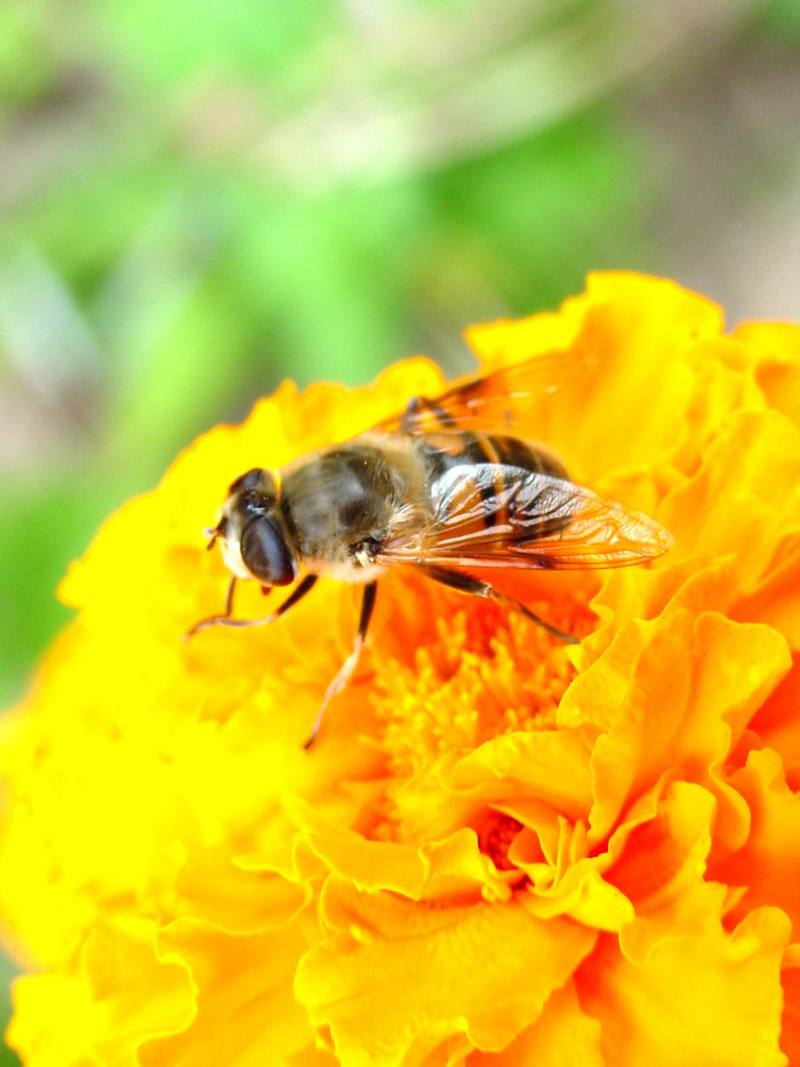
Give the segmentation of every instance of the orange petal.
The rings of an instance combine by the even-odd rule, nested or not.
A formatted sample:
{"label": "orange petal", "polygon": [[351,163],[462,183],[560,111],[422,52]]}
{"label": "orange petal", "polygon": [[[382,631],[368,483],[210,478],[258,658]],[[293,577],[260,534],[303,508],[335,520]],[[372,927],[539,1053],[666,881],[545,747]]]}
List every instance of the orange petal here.
{"label": "orange petal", "polygon": [[362,894],[336,879],[329,879],[322,897],[322,917],[331,934],[326,942],[309,951],[298,967],[295,989],[316,1027],[328,1032],[341,1062],[416,1066],[452,1036],[464,1034],[476,1048],[501,1050],[538,1017],[550,993],[563,984],[594,943],[594,934],[567,920],[538,921],[516,899],[506,903],[443,908],[411,903],[387,894]]}
{"label": "orange petal", "polygon": [[785,642],[778,633],[765,626],[732,623],[719,614],[705,613],[696,620],[680,609],[649,623],[631,623],[619,638],[633,664],[628,680],[621,679],[613,644],[603,656],[574,682],[563,698],[561,713],[568,722],[578,718],[583,707],[602,707],[609,692],[615,693],[615,721],[597,741],[592,757],[595,802],[590,819],[592,840],[599,841],[607,834],[625,806],[668,770],[711,785],[717,794],[724,792],[723,785],[712,780],[711,768],[730,751],[732,737],[737,737],[789,667]]}
{"label": "orange petal", "polygon": [[500,1053],[475,1052],[467,1058],[466,1067],[568,1067],[604,1067],[604,1061],[600,1051],[600,1027],[596,1020],[587,1015],[581,1008],[572,982],[568,982],[564,987],[555,991],[548,1000],[538,1020]]}
{"label": "orange petal", "polygon": [[[768,698],[750,724],[750,729],[756,733],[766,747],[772,748],[779,752],[787,769],[792,769],[795,773],[800,766],[800,732],[797,728],[797,710],[800,705],[800,655],[794,655],[791,670]],[[792,785],[798,786],[796,779]]]}
{"label": "orange petal", "polygon": [[[676,935],[689,936],[707,929],[710,921],[716,923],[726,898],[726,887],[703,882],[711,842],[716,806],[712,794],[699,786],[684,782],[674,782],[659,801],[655,818],[637,825],[626,835],[617,862],[604,875],[606,880],[620,889],[635,905],[635,917],[620,930],[620,949],[631,962],[646,962],[653,947],[665,938]],[[610,841],[610,851],[614,851],[619,831]]]}
{"label": "orange petal", "polygon": [[775,905],[787,912],[794,924],[794,938],[800,940],[800,797],[787,786],[780,757],[772,750],[750,752],[745,767],[733,774],[729,780],[747,801],[751,817],[750,831],[744,847],[714,864],[709,871],[709,876],[730,885],[746,887],[746,892],[734,914],[739,917],[757,905]]}
{"label": "orange petal", "polygon": [[501,799],[512,797],[516,799],[530,798],[547,804],[573,818],[587,815],[591,804],[591,783],[589,775],[589,759],[594,732],[583,728],[526,733],[518,732],[487,741],[462,758],[455,766],[450,777],[450,785],[457,791],[484,798]]}
{"label": "orange petal", "polygon": [[687,1064],[724,1064],[728,1067],[784,1067],[785,1060],[778,1046],[782,1002],[779,967],[791,924],[778,909],[760,909],[752,913],[729,935],[717,921],[702,933],[666,937],[654,948],[646,962],[634,963],[623,957],[613,937],[605,936],[593,954],[580,968],[575,979],[582,1008],[600,1021],[602,1032],[601,1048],[606,1061],[618,1067],[640,1067],[644,1064],[657,1064],[661,1067],[683,1067]]}
{"label": "orange petal", "polygon": [[[704,455],[702,467],[692,479],[668,497],[659,512],[659,518],[677,537],[669,556],[670,565],[687,556],[716,556],[737,552],[739,564],[739,585],[745,588],[760,576],[769,563],[779,538],[800,528],[800,501],[792,490],[800,478],[800,435],[787,419],[772,411],[738,411],[726,420]],[[731,517],[731,500],[737,500],[734,522]]]}
{"label": "orange petal", "polygon": [[278,1062],[313,1045],[313,1036],[305,1014],[291,993],[295,964],[316,932],[316,921],[307,913],[299,914],[281,928],[258,935],[233,936],[201,923],[179,920],[162,931],[159,940],[163,952],[185,963],[197,988],[197,1012],[192,1024],[173,1036],[148,1041],[141,1054],[142,1067],[207,1067],[218,1064],[227,1067],[258,1067],[263,1064]]}
{"label": "orange petal", "polygon": [[[585,643],[583,666],[607,646],[614,622],[618,630],[629,618],[653,618],[678,601],[692,611],[717,610],[741,621],[764,622],[780,630],[794,649],[800,648],[800,626],[793,593],[800,573],[800,501],[793,489],[800,479],[800,433],[785,417],[769,410],[739,410],[727,417],[715,431],[702,453],[702,463],[668,493],[656,515],[676,537],[673,549],[653,567],[624,570],[606,576],[592,606],[602,619],[600,630]],[[730,510],[735,499],[735,522]]]}

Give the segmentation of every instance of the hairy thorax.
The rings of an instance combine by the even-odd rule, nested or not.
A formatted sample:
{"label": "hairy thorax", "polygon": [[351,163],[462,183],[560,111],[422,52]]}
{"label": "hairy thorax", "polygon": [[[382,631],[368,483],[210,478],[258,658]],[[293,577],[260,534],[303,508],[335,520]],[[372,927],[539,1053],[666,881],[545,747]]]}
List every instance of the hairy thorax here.
{"label": "hairy thorax", "polygon": [[351,442],[326,450],[286,468],[282,473],[280,500],[283,518],[304,562],[309,570],[350,581],[371,581],[381,570],[374,563],[374,558],[410,500],[417,500],[425,508],[423,470],[414,451],[403,438],[390,439],[365,435]]}

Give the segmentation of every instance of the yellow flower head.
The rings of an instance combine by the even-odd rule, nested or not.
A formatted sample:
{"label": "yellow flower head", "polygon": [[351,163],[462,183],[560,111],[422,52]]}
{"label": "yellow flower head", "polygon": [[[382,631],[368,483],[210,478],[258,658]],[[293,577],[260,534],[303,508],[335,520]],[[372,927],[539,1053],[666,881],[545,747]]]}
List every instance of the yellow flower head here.
{"label": "yellow flower head", "polygon": [[[17,980],[9,1040],[31,1067],[250,1067],[255,1065],[381,1067],[718,1064],[766,1067],[800,1061],[800,667],[800,328],[755,324],[725,335],[719,308],[669,282],[631,275],[600,275],[557,313],[472,328],[468,337],[486,372],[553,350],[594,367],[558,393],[542,424],[514,426],[515,435],[547,440],[578,482],[659,520],[675,537],[674,549],[650,566],[607,572],[544,573],[505,584],[535,610],[583,639],[569,649],[518,613],[399,572],[383,579],[369,640],[355,680],[333,703],[318,744],[308,753],[301,748],[326,687],[350,650],[357,619],[358,590],[327,581],[272,626],[242,631],[218,627],[181,641],[190,624],[221,609],[228,572],[202,538],[233,479],[251,467],[279,468],[301,454],[352,435],[445,384],[434,364],[418,358],[395,365],[365,389],[283,386],[241,425],[209,431],[178,459],[159,486],[110,518],[59,591],[78,615],[47,656],[32,693],[7,721],[0,755],[9,803],[0,830],[0,908],[8,941],[34,973]],[[258,617],[268,605],[253,582],[241,588],[236,614]]]}

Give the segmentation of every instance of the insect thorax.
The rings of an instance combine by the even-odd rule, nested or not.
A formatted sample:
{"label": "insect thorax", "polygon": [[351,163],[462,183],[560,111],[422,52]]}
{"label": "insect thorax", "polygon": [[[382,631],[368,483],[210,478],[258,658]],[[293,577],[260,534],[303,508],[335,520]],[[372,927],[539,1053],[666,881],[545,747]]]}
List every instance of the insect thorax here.
{"label": "insect thorax", "polygon": [[281,506],[287,527],[294,538],[301,556],[308,563],[365,567],[388,534],[398,510],[415,494],[419,494],[420,468],[417,459],[404,443],[380,439],[373,443],[366,437],[305,458],[284,472],[281,491]]}

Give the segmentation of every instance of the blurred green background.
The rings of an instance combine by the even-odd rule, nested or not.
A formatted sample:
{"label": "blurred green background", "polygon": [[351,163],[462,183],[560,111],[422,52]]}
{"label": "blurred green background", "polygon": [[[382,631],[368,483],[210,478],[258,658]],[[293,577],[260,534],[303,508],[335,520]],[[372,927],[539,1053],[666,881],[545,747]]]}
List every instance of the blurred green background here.
{"label": "blurred green background", "polygon": [[153,484],[177,450],[214,421],[237,418],[284,376],[364,381],[396,357],[425,350],[454,372],[470,366],[459,332],[470,322],[549,307],[582,286],[587,270],[618,267],[665,273],[724,302],[732,320],[754,317],[800,318],[800,0],[291,0],[3,0],[0,4],[0,613],[0,701],[6,706],[20,694],[38,654],[67,616],[52,592],[68,561],[83,550],[101,518],[131,494]]}

